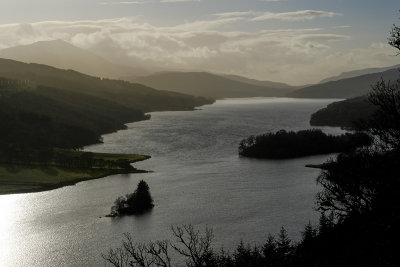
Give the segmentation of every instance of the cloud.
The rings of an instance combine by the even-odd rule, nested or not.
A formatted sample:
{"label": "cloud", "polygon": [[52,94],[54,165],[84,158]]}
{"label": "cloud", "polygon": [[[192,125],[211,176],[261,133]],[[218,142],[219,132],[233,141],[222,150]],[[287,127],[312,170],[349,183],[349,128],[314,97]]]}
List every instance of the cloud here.
{"label": "cloud", "polygon": [[223,18],[234,17],[243,17],[256,14],[252,11],[241,11],[239,12],[229,12],[219,13],[213,14],[214,16]]}
{"label": "cloud", "polygon": [[350,36],[329,33],[320,28],[263,30],[252,32],[234,30],[237,23],[241,23],[246,20],[239,16],[218,16],[213,20],[198,21],[167,27],[162,27],[140,22],[137,18],[125,18],[102,20],[62,21],[49,21],[26,24],[8,24],[0,25],[0,49],[45,40],[62,39],[84,49],[88,49],[114,62],[139,67],[146,67],[156,69],[204,70],[213,72],[243,75],[253,78],[287,82],[295,84],[311,83],[344,71],[362,68],[394,65],[398,59],[393,56],[396,52],[387,45],[378,43],[361,48],[342,51],[335,48],[335,42],[348,42]]}
{"label": "cloud", "polygon": [[278,13],[266,12],[250,20],[253,21],[260,21],[273,19],[280,20],[289,21],[310,20],[315,18],[326,17],[331,17],[343,15],[339,13],[314,10],[299,10],[301,11],[288,12]]}
{"label": "cloud", "polygon": [[192,2],[199,2],[202,0],[138,0],[134,1],[123,1],[105,2],[99,2],[100,5],[130,5],[141,4],[160,3],[173,3]]}
{"label": "cloud", "polygon": [[344,29],[351,28],[351,26],[347,25],[341,25],[339,26],[335,26],[332,28],[337,29]]}
{"label": "cloud", "polygon": [[161,3],[170,3],[185,2],[199,2],[202,0],[160,0]]}

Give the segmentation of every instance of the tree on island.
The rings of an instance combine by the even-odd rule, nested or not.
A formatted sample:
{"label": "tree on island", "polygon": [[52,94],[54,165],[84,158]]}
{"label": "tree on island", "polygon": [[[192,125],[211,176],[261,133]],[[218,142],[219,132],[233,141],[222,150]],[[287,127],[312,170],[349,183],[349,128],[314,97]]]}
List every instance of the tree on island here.
{"label": "tree on island", "polygon": [[121,196],[116,199],[112,207],[110,216],[116,217],[117,216],[125,215],[142,214],[150,210],[154,207],[153,200],[150,193],[148,184],[145,181],[141,180],[138,184],[136,189],[134,193],[128,194],[125,197]]}

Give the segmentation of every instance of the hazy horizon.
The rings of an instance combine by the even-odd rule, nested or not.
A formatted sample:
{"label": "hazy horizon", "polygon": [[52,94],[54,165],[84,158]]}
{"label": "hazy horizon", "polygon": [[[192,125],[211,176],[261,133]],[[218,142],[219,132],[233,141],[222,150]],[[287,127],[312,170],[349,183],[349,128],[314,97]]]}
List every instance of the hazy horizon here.
{"label": "hazy horizon", "polygon": [[0,49],[33,43],[39,41],[60,39],[93,52],[104,57],[113,63],[148,69],[162,70],[205,71],[239,75],[257,79],[300,85],[318,82],[326,77],[338,75],[342,72],[366,68],[391,66],[397,64],[394,50],[386,42],[390,26],[395,23],[399,15],[395,1],[354,1],[350,3],[338,0],[326,2],[304,0],[300,1],[270,0],[233,1],[181,0],[113,1],[45,1],[7,1],[1,1],[8,11],[0,19]]}

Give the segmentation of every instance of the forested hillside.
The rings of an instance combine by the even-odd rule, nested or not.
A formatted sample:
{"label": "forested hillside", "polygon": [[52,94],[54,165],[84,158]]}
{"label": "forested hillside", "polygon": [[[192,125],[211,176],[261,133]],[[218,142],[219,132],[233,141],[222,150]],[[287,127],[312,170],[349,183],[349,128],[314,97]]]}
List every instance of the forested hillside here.
{"label": "forested hillside", "polygon": [[0,131],[0,150],[3,155],[10,155],[11,151],[22,151],[44,149],[55,147],[66,148],[77,148],[101,141],[101,135],[124,128],[126,123],[149,118],[144,112],[166,110],[188,110],[200,105],[211,103],[212,100],[176,93],[160,91],[137,84],[114,80],[106,80],[82,74],[71,70],[67,71],[44,65],[34,64],[27,64],[15,61],[0,59],[0,128],[4,130]]}
{"label": "forested hillside", "polygon": [[319,110],[311,115],[310,124],[313,126],[330,126],[349,127],[351,128],[357,126],[357,124],[364,120],[367,120],[373,113],[376,109],[368,100],[366,96],[361,97],[353,98],[341,101],[335,102],[322,109]]}
{"label": "forested hillside", "polygon": [[37,148],[52,147],[76,148],[91,143],[100,142],[100,135],[123,128],[125,122],[141,120],[147,118],[142,112],[105,100],[81,94],[59,90],[54,88],[44,87],[31,88],[16,80],[0,79],[0,127],[4,130],[0,132],[1,147]]}

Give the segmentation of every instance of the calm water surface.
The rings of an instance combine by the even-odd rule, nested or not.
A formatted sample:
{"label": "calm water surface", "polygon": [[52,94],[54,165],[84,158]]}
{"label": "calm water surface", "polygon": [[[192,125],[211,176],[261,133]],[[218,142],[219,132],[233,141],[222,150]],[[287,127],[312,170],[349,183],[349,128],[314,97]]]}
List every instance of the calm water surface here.
{"label": "calm water surface", "polygon": [[[191,224],[203,228],[207,225],[214,229],[216,245],[231,249],[242,239],[247,242],[261,244],[269,233],[277,233],[282,225],[286,227],[291,237],[298,240],[303,226],[310,221],[316,221],[317,215],[313,209],[315,195],[318,190],[315,180],[320,171],[303,167],[309,163],[321,163],[330,156],[319,156],[288,160],[257,160],[238,157],[237,150],[239,141],[247,136],[281,129],[296,130],[309,128],[309,115],[334,100],[324,100],[256,98],[248,99],[223,100],[196,111],[152,113],[152,120],[129,124],[128,129],[104,136],[104,144],[87,147],[87,151],[127,153],[139,153],[151,155],[152,159],[136,164],[140,168],[154,172],[146,174],[118,175],[90,181],[48,192],[0,196],[1,215],[0,220],[0,266],[105,266],[100,254],[107,251],[109,247],[119,245],[124,232],[130,232],[139,241],[144,241],[170,238],[170,225]],[[104,218],[117,197],[133,191],[141,178],[148,182],[156,205],[152,212],[142,217]],[[339,133],[339,128],[323,128],[326,132]]]}

